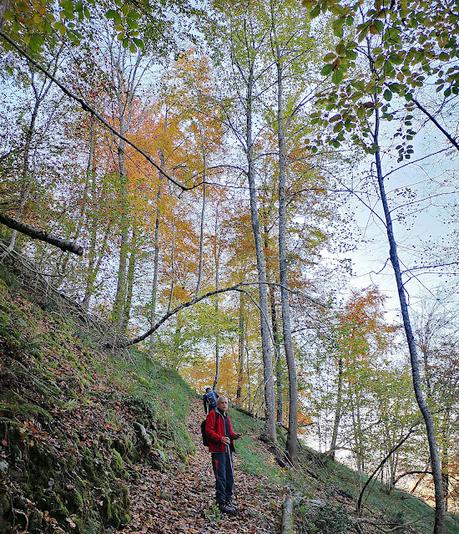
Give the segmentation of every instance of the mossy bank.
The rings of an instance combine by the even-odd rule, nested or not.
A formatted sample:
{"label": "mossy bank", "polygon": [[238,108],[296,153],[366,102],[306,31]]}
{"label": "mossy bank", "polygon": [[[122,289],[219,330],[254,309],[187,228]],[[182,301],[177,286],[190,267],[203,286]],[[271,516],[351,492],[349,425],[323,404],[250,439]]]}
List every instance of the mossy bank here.
{"label": "mossy bank", "polygon": [[183,462],[194,450],[185,426],[186,411],[192,392],[174,372],[156,366],[141,353],[136,351],[111,352],[99,350],[86,325],[72,313],[62,313],[56,300],[36,299],[11,270],[0,269],[0,532],[58,533],[63,532],[91,534],[110,530],[130,522],[128,483],[130,477],[136,476],[133,466],[138,462],[148,462],[158,469],[171,469]]}

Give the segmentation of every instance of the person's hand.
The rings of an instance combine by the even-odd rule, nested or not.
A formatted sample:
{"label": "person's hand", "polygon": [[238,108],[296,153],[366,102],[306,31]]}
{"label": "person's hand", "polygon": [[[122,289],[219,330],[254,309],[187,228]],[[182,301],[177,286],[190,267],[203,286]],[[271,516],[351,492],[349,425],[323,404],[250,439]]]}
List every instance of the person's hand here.
{"label": "person's hand", "polygon": [[234,433],[236,434],[233,434],[233,439],[237,439],[236,440],[240,438],[241,438],[242,434],[238,433]]}
{"label": "person's hand", "polygon": [[221,442],[225,444],[226,445],[230,445],[230,438],[226,436],[223,436],[221,440]]}

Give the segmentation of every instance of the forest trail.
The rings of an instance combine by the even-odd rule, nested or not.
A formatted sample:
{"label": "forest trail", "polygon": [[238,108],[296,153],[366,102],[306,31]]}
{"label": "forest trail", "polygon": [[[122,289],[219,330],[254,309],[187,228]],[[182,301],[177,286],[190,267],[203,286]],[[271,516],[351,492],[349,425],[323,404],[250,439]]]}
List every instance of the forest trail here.
{"label": "forest trail", "polygon": [[[235,497],[239,510],[237,516],[223,516],[220,520],[214,502],[215,486],[208,449],[201,442],[200,424],[204,417],[202,403],[196,400],[192,407],[188,422],[189,430],[196,447],[196,454],[190,458],[184,469],[174,472],[162,473],[146,465],[135,465],[138,479],[131,482],[130,490],[131,510],[133,519],[129,525],[117,531],[122,534],[179,533],[193,534],[216,533],[226,534],[247,533],[276,533],[280,530],[283,489],[262,478],[242,472],[239,458],[235,454]],[[260,449],[266,447],[262,442],[258,442]]]}

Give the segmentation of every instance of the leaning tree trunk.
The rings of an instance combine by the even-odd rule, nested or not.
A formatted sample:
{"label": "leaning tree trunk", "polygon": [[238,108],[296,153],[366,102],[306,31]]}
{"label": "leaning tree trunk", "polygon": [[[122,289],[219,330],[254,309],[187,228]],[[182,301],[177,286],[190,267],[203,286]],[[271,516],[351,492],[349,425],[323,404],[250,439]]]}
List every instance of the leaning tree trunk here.
{"label": "leaning tree trunk", "polygon": [[[35,125],[39,107],[41,101],[37,98],[36,98],[29,125],[27,129],[24,147],[21,174],[21,186],[18,212],[16,216],[21,221],[23,217],[24,211],[29,193],[31,183],[30,174],[30,153],[31,145],[35,129]],[[8,252],[14,250],[18,232],[13,230],[8,248]]]}
{"label": "leaning tree trunk", "polygon": [[[30,153],[38,114],[40,106],[45,99],[53,83],[52,80],[45,79],[40,89],[37,89],[34,78],[34,72],[31,65],[29,64],[31,71],[31,85],[33,89],[35,101],[26,135],[23,154],[21,173],[21,187],[18,212],[16,216],[20,222],[22,219],[28,198],[29,198],[32,182],[30,174]],[[17,235],[17,231],[13,230],[8,248],[8,252],[14,250],[16,243]],[[56,74],[58,67],[58,60],[62,48],[55,57],[52,75]]]}
{"label": "leaning tree trunk", "polygon": [[288,420],[287,453],[290,461],[295,465],[297,461],[298,451],[297,424],[298,398],[297,377],[291,330],[291,319],[289,297],[289,282],[287,256],[287,216],[286,185],[287,163],[283,113],[283,74],[281,53],[278,43],[275,47],[277,75],[277,125],[279,160],[279,228],[278,232],[279,252],[279,264],[281,301],[282,321],[284,348],[288,371],[289,389],[289,416]]}
{"label": "leaning tree trunk", "polygon": [[392,215],[388,205],[388,201],[386,193],[380,153],[379,138],[380,119],[379,108],[375,105],[375,128],[373,136],[374,144],[376,148],[375,157],[376,170],[380,196],[384,212],[387,234],[390,250],[390,259],[393,267],[397,288],[404,328],[410,356],[413,386],[416,400],[424,420],[427,434],[432,469],[434,482],[436,507],[435,514],[434,534],[443,534],[445,530],[445,508],[441,464],[432,415],[423,394],[418,354],[410,317],[409,309],[402,277],[396,241],[393,226]]}

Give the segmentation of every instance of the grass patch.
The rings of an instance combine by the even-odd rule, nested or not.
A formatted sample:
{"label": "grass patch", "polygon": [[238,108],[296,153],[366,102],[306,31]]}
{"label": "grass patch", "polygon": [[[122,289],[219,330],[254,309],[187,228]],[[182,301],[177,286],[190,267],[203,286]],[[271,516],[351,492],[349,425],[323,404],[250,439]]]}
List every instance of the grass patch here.
{"label": "grass patch", "polygon": [[161,367],[142,352],[130,349],[129,358],[110,358],[108,362],[104,362],[105,372],[111,375],[110,380],[126,393],[132,400],[142,406],[146,406],[149,412],[153,413],[158,426],[172,435],[174,443],[180,457],[185,458],[193,453],[195,449],[187,429],[186,423],[193,394],[192,390],[174,370]]}
{"label": "grass patch", "polygon": [[[434,522],[434,512],[433,508],[421,500],[404,491],[392,490],[389,494],[386,487],[377,480],[373,480],[365,492],[363,500],[363,507],[365,515],[371,516],[375,512],[383,514],[387,519],[404,526],[410,525],[420,534],[431,534]],[[331,499],[338,493],[342,496],[343,492],[353,499],[352,507],[354,506],[367,477],[361,476],[356,472],[343,464],[328,459],[311,450],[304,447],[300,464],[315,476],[309,478],[309,483],[315,486],[316,491],[320,490],[327,495],[327,499]],[[459,517],[450,515],[447,519],[447,534],[459,534]],[[306,483],[297,480],[295,485],[304,487]]]}
{"label": "grass patch", "polygon": [[263,422],[247,415],[233,408],[230,412],[234,432],[243,434],[242,438],[235,443],[236,453],[240,461],[241,469],[247,473],[264,479],[268,479],[270,483],[277,484],[286,483],[288,477],[286,472],[281,469],[277,464],[272,455],[268,456],[262,452],[265,449],[258,447],[258,439],[263,427]]}

